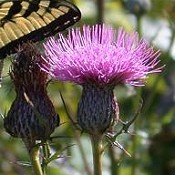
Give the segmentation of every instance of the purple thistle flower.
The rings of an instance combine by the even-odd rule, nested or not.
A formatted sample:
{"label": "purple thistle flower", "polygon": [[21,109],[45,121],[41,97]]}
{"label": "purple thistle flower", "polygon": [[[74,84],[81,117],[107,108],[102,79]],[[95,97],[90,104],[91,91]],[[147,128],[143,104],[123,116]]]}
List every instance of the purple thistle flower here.
{"label": "purple thistle flower", "polygon": [[15,90],[17,95],[10,108],[4,120],[4,127],[11,136],[16,137],[22,138],[26,145],[29,151],[31,151],[31,147],[35,146],[37,140],[45,141],[50,138],[50,136],[59,124],[59,115],[55,111],[54,107],[47,93],[46,86],[47,88],[47,74],[40,69],[39,65],[42,64],[43,60],[41,56],[37,51],[35,47],[32,43],[25,43],[20,46],[16,56],[11,66],[9,74],[15,86]]}
{"label": "purple thistle flower", "polygon": [[86,26],[83,29],[83,33],[81,33],[80,29],[74,29],[70,31],[68,37],[64,38],[62,34],[59,34],[59,38],[58,40],[51,38],[49,42],[45,45],[46,55],[50,58],[49,67],[44,67],[43,69],[52,75],[56,79],[64,81],[69,81],[74,82],[81,85],[85,84],[90,81],[102,85],[124,83],[137,86],[141,86],[144,84],[143,81],[149,73],[161,72],[161,67],[155,68],[158,64],[159,60],[157,59],[161,52],[155,50],[143,39],[139,40],[137,33],[128,34],[122,28],[117,31],[108,26],[102,25],[104,26],[98,25],[92,27]]}
{"label": "purple thistle flower", "polygon": [[117,104],[114,99],[113,90],[115,86],[120,83],[133,85],[136,86],[144,86],[144,81],[148,76],[148,74],[161,72],[162,67],[157,66],[159,62],[158,58],[161,52],[155,50],[143,39],[139,39],[138,34],[134,32],[130,34],[125,32],[123,29],[115,30],[112,27],[103,25],[96,25],[94,26],[85,26],[82,31],[79,29],[74,29],[70,30],[68,35],[66,38],[61,34],[59,34],[59,39],[51,38],[45,45],[45,51],[49,61],[50,62],[42,66],[42,69],[48,73],[54,78],[63,81],[69,81],[83,86],[82,96],[79,103],[78,114],[78,122],[82,128],[90,133],[104,133],[116,119],[116,116],[118,111]]}

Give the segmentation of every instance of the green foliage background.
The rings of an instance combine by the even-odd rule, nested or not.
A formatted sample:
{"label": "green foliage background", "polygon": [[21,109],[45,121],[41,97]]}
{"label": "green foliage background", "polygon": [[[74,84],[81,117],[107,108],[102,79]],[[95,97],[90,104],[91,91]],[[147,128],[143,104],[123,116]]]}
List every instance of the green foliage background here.
{"label": "green foliage background", "polygon": [[[167,64],[162,73],[158,75],[151,75],[147,81],[145,87],[140,88],[136,88],[125,86],[116,86],[115,91],[120,109],[120,116],[121,120],[126,121],[132,118],[139,107],[139,100],[143,98],[143,107],[140,116],[130,128],[130,132],[134,134],[122,134],[116,139],[132,156],[131,158],[118,148],[106,149],[104,156],[104,175],[170,175],[174,175],[175,169],[175,112],[174,102],[175,92],[175,55],[173,55],[174,45],[175,25],[174,21],[175,17],[175,0],[152,0],[152,9],[138,20],[138,18],[126,10],[121,0],[107,0],[100,3],[104,3],[103,17],[103,21],[116,27],[123,26],[127,31],[135,30],[139,30],[140,35],[144,37],[162,52],[161,59],[161,65]],[[60,151],[60,158],[49,165],[48,175],[80,175],[78,174],[87,175],[80,149],[81,145],[87,160],[87,165],[92,168],[91,146],[88,138],[85,133],[79,137],[67,116],[64,109],[63,103],[61,100],[59,90],[62,93],[68,109],[71,116],[76,120],[76,112],[78,103],[81,93],[81,87],[69,83],[51,82],[48,87],[48,93],[55,107],[61,118],[61,126],[56,129],[52,136],[59,136],[52,141],[51,146],[53,152]],[[3,127],[3,116],[0,120],[0,175],[28,175],[32,174],[32,169],[30,165],[30,161],[24,145],[20,139],[13,138],[6,133]],[[15,96],[14,88],[9,78],[8,73],[11,58],[5,60],[5,66],[3,74],[3,85],[0,91],[0,113],[5,116]],[[97,1],[93,0],[75,0],[74,2],[80,9],[82,13],[82,20],[74,26],[81,26],[84,24],[94,24],[100,21],[97,5]],[[121,124],[117,124],[116,130],[120,128]],[[114,168],[116,174],[111,173]],[[153,32],[155,28],[159,29],[155,32]],[[159,33],[161,29],[164,33]],[[163,48],[161,45],[163,42]]]}

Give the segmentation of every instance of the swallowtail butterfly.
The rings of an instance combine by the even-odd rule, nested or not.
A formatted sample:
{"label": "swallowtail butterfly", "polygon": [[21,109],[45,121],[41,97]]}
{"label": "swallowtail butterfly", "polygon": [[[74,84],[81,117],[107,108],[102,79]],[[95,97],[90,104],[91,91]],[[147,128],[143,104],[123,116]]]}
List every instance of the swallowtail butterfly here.
{"label": "swallowtail butterfly", "polygon": [[[78,8],[70,2],[65,0],[8,0],[0,2],[0,67],[2,67],[2,61],[7,55],[15,52],[17,45],[30,40],[31,41],[36,42],[42,40],[47,37],[55,34],[67,28],[77,22],[81,18],[81,14]],[[0,72],[3,70],[1,68]]]}

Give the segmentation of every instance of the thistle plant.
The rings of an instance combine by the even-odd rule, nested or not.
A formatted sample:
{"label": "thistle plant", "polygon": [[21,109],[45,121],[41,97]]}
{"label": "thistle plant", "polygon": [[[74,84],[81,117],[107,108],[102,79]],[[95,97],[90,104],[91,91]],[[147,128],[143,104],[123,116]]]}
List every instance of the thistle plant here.
{"label": "thistle plant", "polygon": [[9,73],[12,80],[14,84],[16,93],[16,97],[11,106],[9,111],[4,119],[4,126],[7,132],[13,137],[17,137],[22,139],[25,144],[28,151],[29,152],[34,169],[36,175],[42,175],[43,173],[39,159],[39,147],[37,144],[39,140],[41,144],[46,142],[50,137],[54,130],[59,124],[59,117],[56,113],[52,103],[47,94],[46,88],[47,86],[47,74],[41,70],[39,66],[43,61],[41,55],[37,52],[35,48],[31,43],[27,43],[22,45],[19,49],[16,57],[13,62]]}
{"label": "thistle plant", "polygon": [[119,110],[117,101],[113,91],[116,85],[121,84],[126,84],[134,86],[143,86],[145,81],[149,74],[161,72],[162,67],[159,66],[159,58],[160,52],[153,49],[144,39],[139,39],[137,32],[128,33],[121,29],[116,30],[109,26],[103,25],[97,25],[93,26],[84,26],[82,30],[78,28],[70,30],[67,37],[65,37],[60,33],[58,39],[52,38],[44,45],[45,49],[45,54],[47,58],[44,62],[48,64],[42,64],[41,68],[55,79],[63,81],[68,81],[82,86],[83,87],[81,98],[78,105],[77,116],[77,120],[79,125],[84,132],[88,133],[92,141],[92,146],[94,162],[94,175],[102,175],[101,157],[104,148],[103,139],[104,137],[117,123],[119,115]]}

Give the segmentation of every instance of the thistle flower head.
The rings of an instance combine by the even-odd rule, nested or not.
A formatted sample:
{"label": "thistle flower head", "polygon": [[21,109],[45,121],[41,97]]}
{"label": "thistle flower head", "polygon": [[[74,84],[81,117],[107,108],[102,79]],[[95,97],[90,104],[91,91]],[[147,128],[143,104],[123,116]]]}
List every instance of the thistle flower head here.
{"label": "thistle flower head", "polygon": [[59,38],[58,40],[51,38],[45,45],[46,54],[49,59],[49,64],[42,68],[47,72],[54,78],[64,81],[70,81],[82,85],[92,82],[99,85],[106,85],[113,84],[124,83],[136,86],[142,86],[147,75],[151,73],[160,72],[161,68],[157,66],[159,62],[158,57],[161,53],[159,51],[155,51],[144,39],[139,39],[138,34],[134,32],[130,34],[126,33],[123,29],[115,30],[111,27],[103,25],[98,25],[90,27],[85,25],[82,32],[80,29],[72,29],[66,39],[62,34],[59,34]]}
{"label": "thistle flower head", "polygon": [[83,86],[83,90],[81,98],[79,102],[78,111],[78,122],[82,129],[91,134],[97,135],[102,134],[117,120],[118,106],[113,93],[114,86],[120,83],[124,84],[128,84],[136,86],[144,86],[144,81],[150,73],[154,73],[161,72],[161,67],[158,67],[159,60],[158,59],[160,52],[155,50],[143,39],[139,39],[138,34],[134,32],[130,34],[125,32],[123,29],[116,30],[109,26],[101,25],[96,25],[91,27],[87,26],[83,27],[82,31],[79,29],[74,29],[70,30],[68,36],[66,37],[59,33],[59,39],[51,38],[45,45],[46,56],[48,57],[47,64],[42,65],[42,69],[48,73],[54,78],[63,81],[69,81]]}
{"label": "thistle flower head", "polygon": [[17,55],[12,64],[10,72],[10,76],[15,86],[16,94],[17,94],[15,100],[14,100],[8,113],[4,120],[4,126],[7,132],[11,135],[15,137],[19,137],[31,144],[35,144],[35,140],[45,140],[49,138],[50,134],[54,131],[55,127],[59,125],[59,117],[56,113],[54,109],[53,105],[49,98],[47,94],[46,88],[47,80],[47,74],[40,69],[39,65],[43,61],[40,54],[36,50],[34,46],[30,43],[22,45],[17,54]]}

